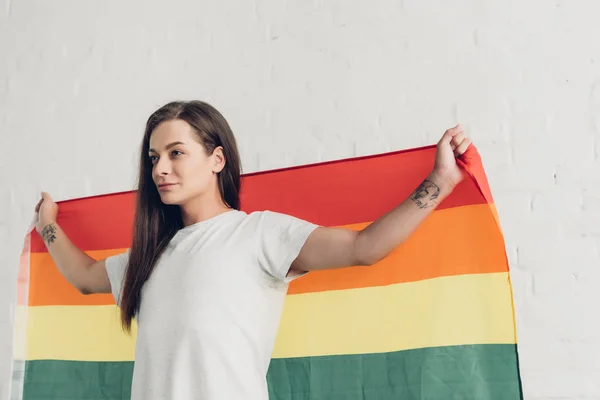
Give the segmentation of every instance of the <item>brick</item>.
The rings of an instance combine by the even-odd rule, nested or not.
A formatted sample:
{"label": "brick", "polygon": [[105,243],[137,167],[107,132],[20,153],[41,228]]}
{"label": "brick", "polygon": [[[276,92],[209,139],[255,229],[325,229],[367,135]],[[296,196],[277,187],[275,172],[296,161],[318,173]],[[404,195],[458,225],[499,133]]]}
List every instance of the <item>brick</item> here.
{"label": "brick", "polygon": [[549,132],[543,132],[543,134],[537,135],[532,132],[517,134],[514,143],[514,159],[516,164],[521,165],[527,165],[530,163],[539,163],[551,168],[551,167],[561,165],[589,165],[595,161],[595,136],[582,126],[580,132],[574,131],[573,127],[570,127],[569,132],[571,132],[568,140],[561,132],[553,129]]}
{"label": "brick", "polygon": [[[501,222],[504,220],[508,221],[511,220],[520,220],[524,218],[528,218],[531,217],[533,196],[531,193],[522,193],[507,191],[498,191],[497,193],[493,193],[494,201],[498,211]],[[493,186],[492,189],[494,191]]]}
{"label": "brick", "polygon": [[553,230],[561,237],[600,236],[600,208],[595,208],[596,203],[600,203],[592,194],[579,190],[563,190],[558,186],[553,190],[540,194],[535,194],[532,198],[531,216],[521,221],[530,225],[534,224],[538,226],[542,225],[546,226],[551,225]]}
{"label": "brick", "polygon": [[588,213],[595,214],[600,213],[600,188],[596,188],[599,190],[583,191],[582,198],[582,208],[584,213]]}
{"label": "brick", "polygon": [[[560,203],[556,202],[547,195],[525,195],[517,194],[513,196],[519,202],[513,201],[511,206],[510,202],[500,204],[498,209],[502,228],[507,244],[522,247],[527,246],[531,243],[534,247],[539,243],[554,243],[562,240],[565,236],[565,230],[564,223],[570,221],[573,217],[565,216],[563,211],[547,214],[543,210],[553,209],[555,207],[560,208]],[[581,214],[574,205],[572,212]],[[548,203],[545,201],[551,199]]]}
{"label": "brick", "polygon": [[598,268],[598,242],[593,238],[587,237],[569,238],[565,238],[561,240],[544,240],[533,236],[526,245],[518,246],[518,257],[519,267],[531,270],[537,270],[560,269],[575,272]]}
{"label": "brick", "polygon": [[600,213],[587,213],[587,214],[576,218],[570,219],[562,223],[562,231],[571,236],[592,237],[596,237],[600,238]]}
{"label": "brick", "polygon": [[583,193],[580,191],[570,191],[564,190],[559,187],[554,187],[549,190],[542,193],[537,193],[532,196],[531,211],[531,216],[533,219],[556,218],[575,218],[580,217],[584,214],[583,207]]}
{"label": "brick", "polygon": [[512,164],[512,147],[510,143],[499,141],[492,142],[482,141],[477,141],[476,145],[481,155],[484,167],[486,171],[498,170],[502,170]]}
{"label": "brick", "polygon": [[518,264],[518,258],[517,247],[514,245],[509,245],[508,243],[504,246],[506,246],[506,253],[508,261],[509,267],[512,270],[516,269],[516,268]]}
{"label": "brick", "polygon": [[[549,220],[542,223],[534,223],[529,220],[516,221],[510,220],[503,223],[503,231],[507,245],[516,248],[517,257],[515,266],[522,268],[531,268],[529,257],[530,251],[534,252],[541,248],[546,249],[553,248],[563,240],[560,233],[560,225],[555,221]],[[545,268],[558,266],[551,257],[548,257]],[[537,261],[541,261],[544,258],[534,258],[536,261],[533,265],[541,267]],[[594,249],[594,243],[589,245]]]}
{"label": "brick", "polygon": [[581,213],[561,217],[561,229],[565,236],[576,237],[585,237],[590,236],[600,238],[600,190],[597,191],[594,190],[590,191],[583,191],[581,198]]}
{"label": "brick", "polygon": [[556,180],[556,184],[564,188],[564,190],[573,189],[577,189],[577,190],[598,188],[600,185],[600,162],[593,162],[595,163],[590,163],[584,166],[570,165],[557,166],[555,169]]}
{"label": "brick", "polygon": [[537,296],[556,296],[557,292],[571,296],[575,293],[577,286],[577,274],[572,272],[562,271],[540,271],[533,274],[533,294]]}
{"label": "brick", "polygon": [[[588,342],[567,342],[537,337],[526,341],[520,350],[522,373],[526,394],[525,398],[537,398],[547,400],[562,399],[595,398],[590,396],[600,396],[600,387],[598,378],[598,359],[600,359],[600,350],[596,344]],[[528,361],[530,357],[535,357],[536,361]]]}
{"label": "brick", "polygon": [[[553,339],[568,340],[600,341],[600,320],[596,317],[597,311],[589,304],[597,304],[600,299],[600,295],[594,290],[579,288],[573,289],[573,285],[566,284],[562,286],[558,285],[554,287],[554,294],[540,294],[529,297],[526,302],[518,304],[521,321],[526,321],[530,328],[527,332],[543,336],[551,335]],[[534,291],[536,287],[536,277],[534,273]]]}

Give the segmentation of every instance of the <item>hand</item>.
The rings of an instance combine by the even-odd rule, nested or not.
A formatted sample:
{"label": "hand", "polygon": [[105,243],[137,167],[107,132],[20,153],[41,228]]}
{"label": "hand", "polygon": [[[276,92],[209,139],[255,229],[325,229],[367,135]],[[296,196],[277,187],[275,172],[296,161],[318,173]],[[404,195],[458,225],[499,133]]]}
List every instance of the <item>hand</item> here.
{"label": "hand", "polygon": [[49,194],[45,192],[41,192],[42,197],[36,206],[35,211],[37,215],[37,219],[35,229],[40,234],[44,227],[51,223],[56,222],[58,211],[58,206],[53,200]]}
{"label": "hand", "polygon": [[437,145],[435,164],[432,176],[443,184],[448,185],[449,189],[454,189],[466,176],[466,172],[460,167],[456,161],[456,157],[458,157],[465,153],[472,141],[465,136],[464,128],[460,124],[446,131]]}

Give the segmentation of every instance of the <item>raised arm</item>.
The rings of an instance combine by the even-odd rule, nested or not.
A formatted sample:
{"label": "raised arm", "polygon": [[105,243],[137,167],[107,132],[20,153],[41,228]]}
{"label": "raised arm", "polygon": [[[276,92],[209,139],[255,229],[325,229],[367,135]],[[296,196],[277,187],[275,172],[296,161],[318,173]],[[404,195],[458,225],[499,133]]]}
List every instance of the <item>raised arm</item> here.
{"label": "raised arm", "polygon": [[353,231],[348,229],[323,227],[315,229],[308,238],[291,268],[295,272],[330,269],[358,265],[371,265],[384,258],[405,241],[464,177],[464,172],[457,164],[455,158],[463,154],[471,144],[471,140],[466,138],[462,126],[459,125],[446,131],[437,146],[435,166],[430,175],[415,189],[413,193],[396,207],[360,231]]}
{"label": "raised arm", "polygon": [[42,192],[42,198],[37,204],[35,209],[37,216],[36,230],[40,235],[57,267],[66,280],[83,294],[104,293],[111,293],[111,288],[105,265],[105,260],[95,260],[76,247],[57,223],[58,206],[47,193]]}

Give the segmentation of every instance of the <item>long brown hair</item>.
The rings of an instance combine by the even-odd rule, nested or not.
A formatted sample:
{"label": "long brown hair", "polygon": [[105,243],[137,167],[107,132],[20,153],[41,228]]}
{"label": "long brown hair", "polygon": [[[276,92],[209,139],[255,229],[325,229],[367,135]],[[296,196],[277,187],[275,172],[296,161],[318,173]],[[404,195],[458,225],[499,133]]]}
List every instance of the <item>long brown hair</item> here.
{"label": "long brown hair", "polygon": [[140,307],[142,287],[150,276],[158,259],[177,231],[184,226],[179,205],[167,205],[162,202],[152,177],[152,163],[148,155],[151,134],[157,126],[163,122],[176,119],[183,120],[193,127],[198,140],[205,148],[209,156],[215,148],[222,146],[226,162],[224,168],[218,175],[218,185],[222,199],[230,208],[239,209],[239,199],[241,164],[236,142],[230,126],[220,112],[210,105],[201,101],[178,102],[168,103],[153,113],[148,119],[141,147],[135,217],[134,216],[133,239],[121,293],[121,323],[126,332],[131,333],[131,324]]}

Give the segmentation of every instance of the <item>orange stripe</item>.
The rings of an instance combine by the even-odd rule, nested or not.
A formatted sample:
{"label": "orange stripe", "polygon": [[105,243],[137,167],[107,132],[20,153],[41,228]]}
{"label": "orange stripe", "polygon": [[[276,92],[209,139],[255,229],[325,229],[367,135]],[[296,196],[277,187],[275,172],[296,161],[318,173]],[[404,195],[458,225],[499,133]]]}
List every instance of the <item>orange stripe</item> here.
{"label": "orange stripe", "polygon": [[[295,281],[290,285],[288,293],[294,294],[387,285],[396,283],[416,281],[442,276],[483,273],[504,272],[508,271],[502,235],[497,226],[492,207],[487,204],[482,204],[435,211],[406,242],[385,259],[370,268],[355,267],[315,272]],[[60,275],[48,253],[32,253],[31,258],[31,282],[30,305],[96,305],[115,304],[110,294],[83,296]],[[87,252],[91,257],[98,259],[122,252],[126,249],[95,251]],[[346,225],[347,228],[358,230],[368,224]]]}
{"label": "orange stripe", "polygon": [[[287,293],[292,294],[377,286],[416,281],[444,276],[502,272],[508,271],[508,267],[502,234],[498,227],[494,216],[493,205],[483,204],[436,211],[422,224],[408,240],[385,259],[370,267],[352,267],[339,270],[329,270],[313,272],[302,278],[292,282]],[[347,226],[354,229],[360,229],[367,224]]]}
{"label": "orange stripe", "polygon": [[[111,294],[105,294],[83,295],[76,289],[61,275],[54,262],[48,253],[31,253],[30,258],[30,266],[31,270],[30,279],[29,302],[29,306],[62,305],[106,305],[115,303]],[[94,259],[99,260],[122,252],[126,249],[114,249],[112,250],[88,251],[85,253]]]}

